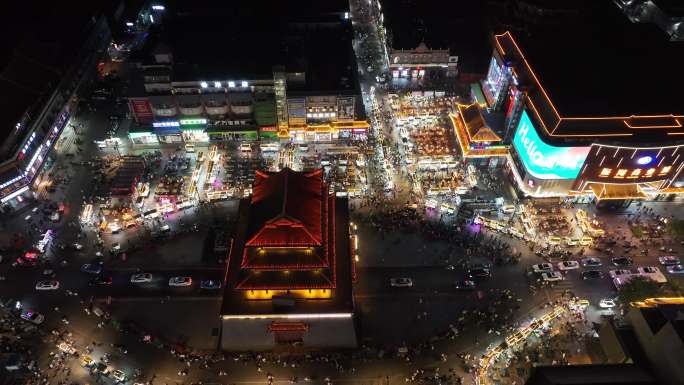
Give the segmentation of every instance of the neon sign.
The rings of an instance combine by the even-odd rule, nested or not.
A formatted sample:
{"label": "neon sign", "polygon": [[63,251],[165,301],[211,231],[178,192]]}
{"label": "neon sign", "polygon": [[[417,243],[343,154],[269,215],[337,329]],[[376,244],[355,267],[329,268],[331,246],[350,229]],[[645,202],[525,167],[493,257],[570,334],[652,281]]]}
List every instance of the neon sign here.
{"label": "neon sign", "polygon": [[559,147],[547,144],[540,138],[529,117],[526,111],[523,110],[515,135],[513,143],[518,154],[527,171],[534,177],[540,179],[573,179],[577,177],[591,148],[592,147]]}
{"label": "neon sign", "polygon": [[652,162],[653,158],[650,156],[644,156],[637,159],[637,163],[640,165],[646,165]]}

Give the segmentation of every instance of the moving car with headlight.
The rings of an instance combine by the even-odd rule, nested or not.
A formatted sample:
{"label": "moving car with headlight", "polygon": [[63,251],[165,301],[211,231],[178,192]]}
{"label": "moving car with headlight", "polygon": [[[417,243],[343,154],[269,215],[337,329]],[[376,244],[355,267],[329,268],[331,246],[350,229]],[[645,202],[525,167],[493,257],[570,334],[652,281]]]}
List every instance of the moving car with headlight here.
{"label": "moving car with headlight", "polygon": [[616,306],[616,304],[614,300],[612,299],[601,299],[599,303],[599,307],[602,308],[612,308]]}
{"label": "moving car with headlight", "polygon": [[25,310],[21,312],[20,317],[25,320],[32,323],[36,324],[40,324],[44,321],[44,317],[42,314],[29,310]]}
{"label": "moving car with headlight", "polygon": [[666,266],[677,265],[681,264],[681,262],[679,258],[675,256],[663,256],[658,258],[660,259],[659,260],[660,264]]}
{"label": "moving car with headlight", "polygon": [[411,278],[403,277],[400,277],[396,278],[391,278],[390,281],[390,286],[393,287],[411,287],[413,286],[413,282]]}
{"label": "moving car with headlight", "polygon": [[208,290],[219,289],[221,288],[221,282],[217,280],[202,280],[200,283],[200,288]]}
{"label": "moving car with headlight", "polygon": [[174,287],[178,287],[191,286],[192,284],[192,278],[190,277],[184,276],[180,276],[178,277],[173,277],[169,279],[169,286]]}
{"label": "moving car with headlight", "polygon": [[83,272],[90,274],[99,275],[102,271],[102,266],[98,264],[85,264],[81,266],[80,270]]}
{"label": "moving car with headlight", "polygon": [[152,274],[150,273],[138,273],[132,275],[130,281],[132,283],[147,283],[152,281]]}

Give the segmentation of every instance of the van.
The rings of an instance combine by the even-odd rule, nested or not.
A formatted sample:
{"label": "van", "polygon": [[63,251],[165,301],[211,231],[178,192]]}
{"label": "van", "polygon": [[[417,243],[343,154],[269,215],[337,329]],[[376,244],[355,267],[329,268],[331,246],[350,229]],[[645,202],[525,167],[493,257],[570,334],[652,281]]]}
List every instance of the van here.
{"label": "van", "polygon": [[194,153],[195,151],[194,145],[189,143],[185,145],[185,151],[188,153]]}

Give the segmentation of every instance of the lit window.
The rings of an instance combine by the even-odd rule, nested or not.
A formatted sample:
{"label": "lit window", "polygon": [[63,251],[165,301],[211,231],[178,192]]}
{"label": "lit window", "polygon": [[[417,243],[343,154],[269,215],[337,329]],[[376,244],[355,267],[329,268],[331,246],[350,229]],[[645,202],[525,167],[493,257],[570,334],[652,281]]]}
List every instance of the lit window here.
{"label": "lit window", "polygon": [[600,174],[601,177],[607,177],[611,174],[612,170],[613,169],[607,168],[603,168]]}
{"label": "lit window", "polygon": [[659,174],[660,175],[665,175],[669,173],[671,169],[672,166],[666,166],[662,168]]}
{"label": "lit window", "polygon": [[616,172],[615,177],[616,178],[624,178],[626,175],[628,170],[624,169],[620,169]]}
{"label": "lit window", "polygon": [[640,175],[642,170],[640,169],[635,169],[631,171],[630,178],[636,178]]}
{"label": "lit window", "polygon": [[201,88],[207,88],[208,86],[207,82],[203,81],[200,84]]}
{"label": "lit window", "polygon": [[651,168],[647,170],[645,175],[646,177],[650,177],[655,173],[656,169],[655,168]]}

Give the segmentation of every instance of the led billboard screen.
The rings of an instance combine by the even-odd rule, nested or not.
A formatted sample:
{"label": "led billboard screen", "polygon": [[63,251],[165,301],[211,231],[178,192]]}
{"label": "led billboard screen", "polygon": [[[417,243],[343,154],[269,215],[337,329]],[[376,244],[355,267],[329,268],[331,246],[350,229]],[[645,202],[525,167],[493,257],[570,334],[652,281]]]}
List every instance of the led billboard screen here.
{"label": "led billboard screen", "polygon": [[547,144],[541,140],[528,115],[527,111],[523,110],[515,135],[513,143],[516,150],[523,164],[529,174],[538,179],[573,179],[577,177],[591,148],[590,146],[582,147],[559,147]]}

